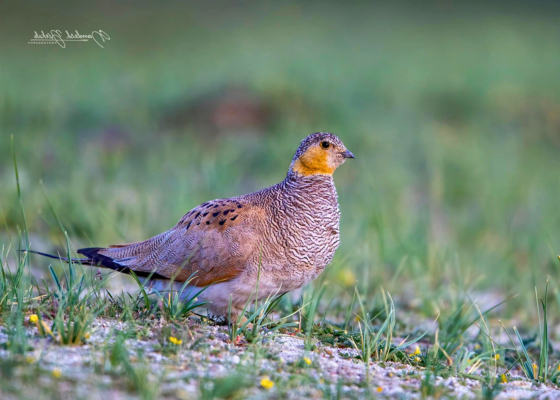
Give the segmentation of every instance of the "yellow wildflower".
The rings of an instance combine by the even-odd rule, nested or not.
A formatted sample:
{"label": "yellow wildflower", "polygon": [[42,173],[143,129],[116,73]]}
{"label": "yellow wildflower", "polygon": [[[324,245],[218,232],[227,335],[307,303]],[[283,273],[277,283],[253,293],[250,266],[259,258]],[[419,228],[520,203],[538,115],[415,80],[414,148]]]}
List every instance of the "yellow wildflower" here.
{"label": "yellow wildflower", "polygon": [[59,378],[62,376],[62,371],[58,368],[56,368],[52,370],[52,375],[53,377],[58,379]]}
{"label": "yellow wildflower", "polygon": [[177,337],[170,336],[169,338],[169,342],[170,342],[176,345],[180,345],[182,344],[182,340],[175,338]]}
{"label": "yellow wildflower", "polygon": [[311,365],[312,362],[311,359],[307,358],[309,357],[305,357],[303,358],[304,362],[308,365]]}
{"label": "yellow wildflower", "polygon": [[500,355],[499,354],[495,354],[494,358],[496,358],[494,359],[498,361],[500,359]]}
{"label": "yellow wildflower", "polygon": [[37,315],[36,314],[32,314],[29,318],[29,321],[32,323],[37,323],[38,321],[39,320]]}
{"label": "yellow wildflower", "polygon": [[260,383],[262,387],[268,390],[272,388],[274,386],[274,382],[271,381],[268,376],[266,376],[261,379]]}
{"label": "yellow wildflower", "polygon": [[35,358],[32,356],[27,356],[26,358],[26,362],[30,364],[34,363],[35,362]]}
{"label": "yellow wildflower", "polygon": [[501,374],[501,379],[502,383],[506,383],[508,382],[507,378],[505,374]]}
{"label": "yellow wildflower", "polygon": [[414,360],[414,361],[419,362],[421,362],[421,359],[419,357],[415,357]]}
{"label": "yellow wildflower", "polygon": [[420,350],[419,346],[416,346],[415,351],[411,354],[415,355],[419,355],[421,354],[421,350]]}
{"label": "yellow wildflower", "polygon": [[88,340],[90,337],[91,336],[89,332],[86,332],[84,335],[84,339]]}
{"label": "yellow wildflower", "polygon": [[384,390],[383,389],[382,387],[378,387],[377,390],[378,393],[380,393]]}
{"label": "yellow wildflower", "polygon": [[323,378],[321,378],[320,381],[321,384],[325,384],[323,383],[325,382]]}
{"label": "yellow wildflower", "polygon": [[535,378],[537,377],[538,371],[538,366],[535,364],[532,365]]}

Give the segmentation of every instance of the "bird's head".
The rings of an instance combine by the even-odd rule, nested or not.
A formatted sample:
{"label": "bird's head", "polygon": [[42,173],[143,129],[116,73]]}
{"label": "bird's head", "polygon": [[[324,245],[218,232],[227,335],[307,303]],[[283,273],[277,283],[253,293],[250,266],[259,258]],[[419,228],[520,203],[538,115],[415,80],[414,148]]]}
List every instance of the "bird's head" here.
{"label": "bird's head", "polygon": [[325,132],[317,132],[306,137],[301,143],[293,158],[289,171],[300,176],[306,176],[318,174],[330,175],[349,158],[355,158],[353,154],[346,148],[341,140],[336,135]]}

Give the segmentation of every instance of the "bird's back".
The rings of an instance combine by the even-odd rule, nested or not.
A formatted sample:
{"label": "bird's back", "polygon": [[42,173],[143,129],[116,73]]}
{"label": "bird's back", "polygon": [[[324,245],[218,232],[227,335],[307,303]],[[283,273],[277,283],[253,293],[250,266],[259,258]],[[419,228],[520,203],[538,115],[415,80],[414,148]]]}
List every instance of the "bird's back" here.
{"label": "bird's back", "polygon": [[196,274],[195,282],[199,287],[221,281],[226,281],[240,274],[243,270],[243,266],[252,255],[258,251],[258,234],[255,230],[264,216],[261,208],[247,201],[246,195],[234,198],[213,200],[202,204],[185,214],[173,228],[161,234],[142,242],[112,246],[97,251],[100,256],[109,257],[116,263],[132,270],[148,273],[155,272],[159,275],[179,281],[183,281]]}

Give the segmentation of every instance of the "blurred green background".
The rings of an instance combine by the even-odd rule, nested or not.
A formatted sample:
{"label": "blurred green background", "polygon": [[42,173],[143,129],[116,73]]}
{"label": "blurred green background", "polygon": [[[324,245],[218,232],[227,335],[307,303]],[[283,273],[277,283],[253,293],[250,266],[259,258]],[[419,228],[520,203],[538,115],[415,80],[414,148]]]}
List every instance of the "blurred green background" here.
{"label": "blurred green background", "polygon": [[[116,4],[107,1],[93,5],[28,3],[1,7],[0,100],[0,239],[5,247],[16,244],[21,222],[9,138],[13,134],[32,248],[45,251],[63,248],[65,241],[50,210],[41,183],[76,247],[142,240],[172,227],[187,210],[209,199],[239,195],[282,181],[300,140],[316,130],[337,133],[358,159],[345,164],[335,175],[342,215],[340,249],[324,276],[341,305],[351,299],[354,282],[371,295],[384,286],[402,306],[434,317],[443,306],[467,295],[491,305],[512,294],[521,294],[500,311],[502,317],[534,318],[534,285],[543,286],[548,276],[556,288],[560,236],[560,4],[552,1],[474,2],[445,1],[376,3],[372,2],[265,2],[217,1]],[[105,31],[111,37],[103,49],[93,43],[71,42],[65,47],[27,44],[36,30]],[[49,262],[36,257],[32,262],[42,269]]]}

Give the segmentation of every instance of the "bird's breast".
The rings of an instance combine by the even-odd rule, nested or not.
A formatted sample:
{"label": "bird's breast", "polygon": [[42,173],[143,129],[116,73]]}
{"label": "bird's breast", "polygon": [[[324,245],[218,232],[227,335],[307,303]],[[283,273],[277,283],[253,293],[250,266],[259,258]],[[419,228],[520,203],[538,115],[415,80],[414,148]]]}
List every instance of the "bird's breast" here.
{"label": "bird's breast", "polygon": [[272,256],[276,255],[276,264],[279,269],[278,274],[280,280],[284,274],[287,280],[291,280],[291,286],[298,287],[317,277],[332,259],[339,244],[339,222],[340,218],[336,190],[330,177],[323,182],[298,182],[286,188],[277,197],[274,205],[275,211],[273,220],[270,225],[273,232],[267,237],[268,245],[273,249]]}

